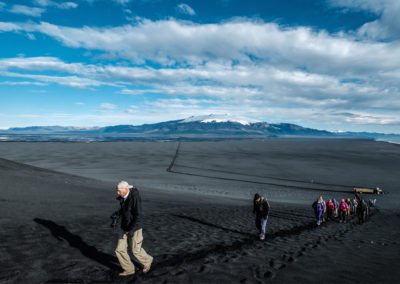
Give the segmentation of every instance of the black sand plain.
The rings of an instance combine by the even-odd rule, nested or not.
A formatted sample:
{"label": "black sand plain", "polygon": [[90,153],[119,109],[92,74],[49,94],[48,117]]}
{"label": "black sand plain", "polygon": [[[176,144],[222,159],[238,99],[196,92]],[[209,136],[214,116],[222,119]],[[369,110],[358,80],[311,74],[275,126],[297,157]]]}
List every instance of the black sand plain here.
{"label": "black sand plain", "polygon": [[[103,142],[81,143],[43,142],[0,142],[0,283],[292,283],[397,283],[400,278],[400,211],[400,145],[364,140],[310,140],[275,139],[262,141],[178,142]],[[133,277],[118,278],[119,265],[114,253],[118,232],[110,228],[110,214],[117,209],[115,186],[120,180],[126,180],[139,188],[142,196],[145,218],[143,247],[156,259],[151,270],[146,276],[139,269]],[[364,195],[366,199],[377,198],[377,208],[373,210],[366,223],[359,225],[355,217],[351,216],[346,224],[330,221],[316,227],[311,204],[321,193],[326,199],[352,197],[353,186],[380,187],[387,191],[385,195]],[[271,207],[266,239],[263,243],[257,239],[252,212],[252,196],[257,192],[269,198]]]}

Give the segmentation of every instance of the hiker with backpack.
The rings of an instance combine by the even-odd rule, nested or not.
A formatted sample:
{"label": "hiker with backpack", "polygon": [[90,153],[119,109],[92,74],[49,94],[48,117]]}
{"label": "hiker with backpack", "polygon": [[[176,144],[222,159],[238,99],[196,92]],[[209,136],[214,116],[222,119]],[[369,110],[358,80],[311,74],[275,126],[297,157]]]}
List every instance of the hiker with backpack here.
{"label": "hiker with backpack", "polygon": [[253,214],[255,214],[255,220],[256,228],[257,228],[259,232],[259,236],[260,240],[264,240],[265,239],[266,229],[266,224],[267,224],[270,207],[267,198],[265,198],[256,193],[254,197],[253,204]]}
{"label": "hiker with backpack", "polygon": [[332,200],[332,201],[334,205],[334,216],[335,218],[339,217],[338,211],[339,203],[334,197]]}
{"label": "hiker with backpack", "polygon": [[333,201],[331,199],[326,203],[327,211],[327,219],[333,220],[333,216],[335,207]]}
{"label": "hiker with backpack", "polygon": [[350,198],[348,198],[347,197],[346,202],[348,206],[347,212],[347,216],[350,216],[351,213],[353,213],[351,209],[352,207],[352,202]]}
{"label": "hiker with backpack", "polygon": [[356,212],[358,217],[359,223],[360,224],[361,224],[366,221],[365,220],[368,213],[367,203],[362,199],[360,195],[357,194],[356,196],[357,202]]}
{"label": "hiker with backpack", "polygon": [[341,201],[339,205],[339,215],[341,224],[342,222],[344,223],[346,219],[346,215],[349,208],[348,204],[346,203],[344,199],[341,199]]}
{"label": "hiker with backpack", "polygon": [[325,204],[323,200],[322,195],[320,195],[318,199],[312,204],[312,208],[313,207],[318,226],[321,224],[322,220],[322,216],[325,210]]}

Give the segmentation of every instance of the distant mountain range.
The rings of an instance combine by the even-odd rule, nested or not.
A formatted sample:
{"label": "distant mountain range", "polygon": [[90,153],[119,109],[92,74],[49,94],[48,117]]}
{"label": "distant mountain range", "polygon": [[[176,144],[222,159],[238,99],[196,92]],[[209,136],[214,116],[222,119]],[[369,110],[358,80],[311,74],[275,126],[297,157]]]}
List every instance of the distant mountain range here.
{"label": "distant mountain range", "polygon": [[174,139],[178,138],[199,139],[247,139],[282,137],[320,137],[333,138],[346,136],[347,137],[358,137],[379,139],[386,140],[391,137],[398,139],[400,135],[392,135],[376,133],[359,132],[332,132],[302,127],[298,125],[285,123],[273,124],[262,122],[251,122],[243,119],[231,117],[224,115],[207,115],[178,120],[136,126],[132,125],[121,125],[102,127],[73,127],[51,126],[36,126],[20,128],[12,128],[5,130],[0,130],[0,134],[5,135],[49,135],[80,136],[84,135],[88,136],[105,137],[127,137],[163,139]]}

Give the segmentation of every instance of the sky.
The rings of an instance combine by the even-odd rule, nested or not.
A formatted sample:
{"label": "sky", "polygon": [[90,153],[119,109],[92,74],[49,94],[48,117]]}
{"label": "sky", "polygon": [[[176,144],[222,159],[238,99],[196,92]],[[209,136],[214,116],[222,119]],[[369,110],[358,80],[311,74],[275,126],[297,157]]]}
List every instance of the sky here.
{"label": "sky", "polygon": [[332,131],[362,131],[400,134],[400,12],[400,0],[181,0],[16,0],[10,1],[0,0],[0,128],[53,125],[86,127],[125,124],[139,125],[186,118],[192,116],[216,114],[272,123],[292,123],[307,127]]}

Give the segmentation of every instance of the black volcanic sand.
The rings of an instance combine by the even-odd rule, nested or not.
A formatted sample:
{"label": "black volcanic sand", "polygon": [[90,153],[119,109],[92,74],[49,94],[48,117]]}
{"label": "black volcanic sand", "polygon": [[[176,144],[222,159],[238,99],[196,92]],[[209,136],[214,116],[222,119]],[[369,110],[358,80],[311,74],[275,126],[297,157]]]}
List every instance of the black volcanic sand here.
{"label": "black volcanic sand", "polygon": [[[381,142],[357,140],[269,140],[263,141],[179,142],[107,142],[100,143],[6,142],[0,143],[0,283],[130,283],[262,283],[266,282],[287,283],[396,283],[400,276],[398,267],[400,251],[400,179],[400,146]],[[114,187],[120,179],[125,179],[139,187],[142,197],[145,217],[144,232],[144,248],[156,258],[152,270],[145,276],[139,269],[136,274],[127,278],[118,278],[119,265],[114,253],[118,232],[110,227],[110,215],[118,207]],[[346,224],[330,221],[316,227],[310,203],[321,193],[326,199],[351,197],[352,186],[382,187],[388,194],[381,196],[365,195],[364,198],[377,198],[377,208],[373,210],[366,223],[359,225],[355,217],[351,216]],[[251,210],[251,199],[256,191],[270,198],[271,209],[266,242],[257,240]]]}

